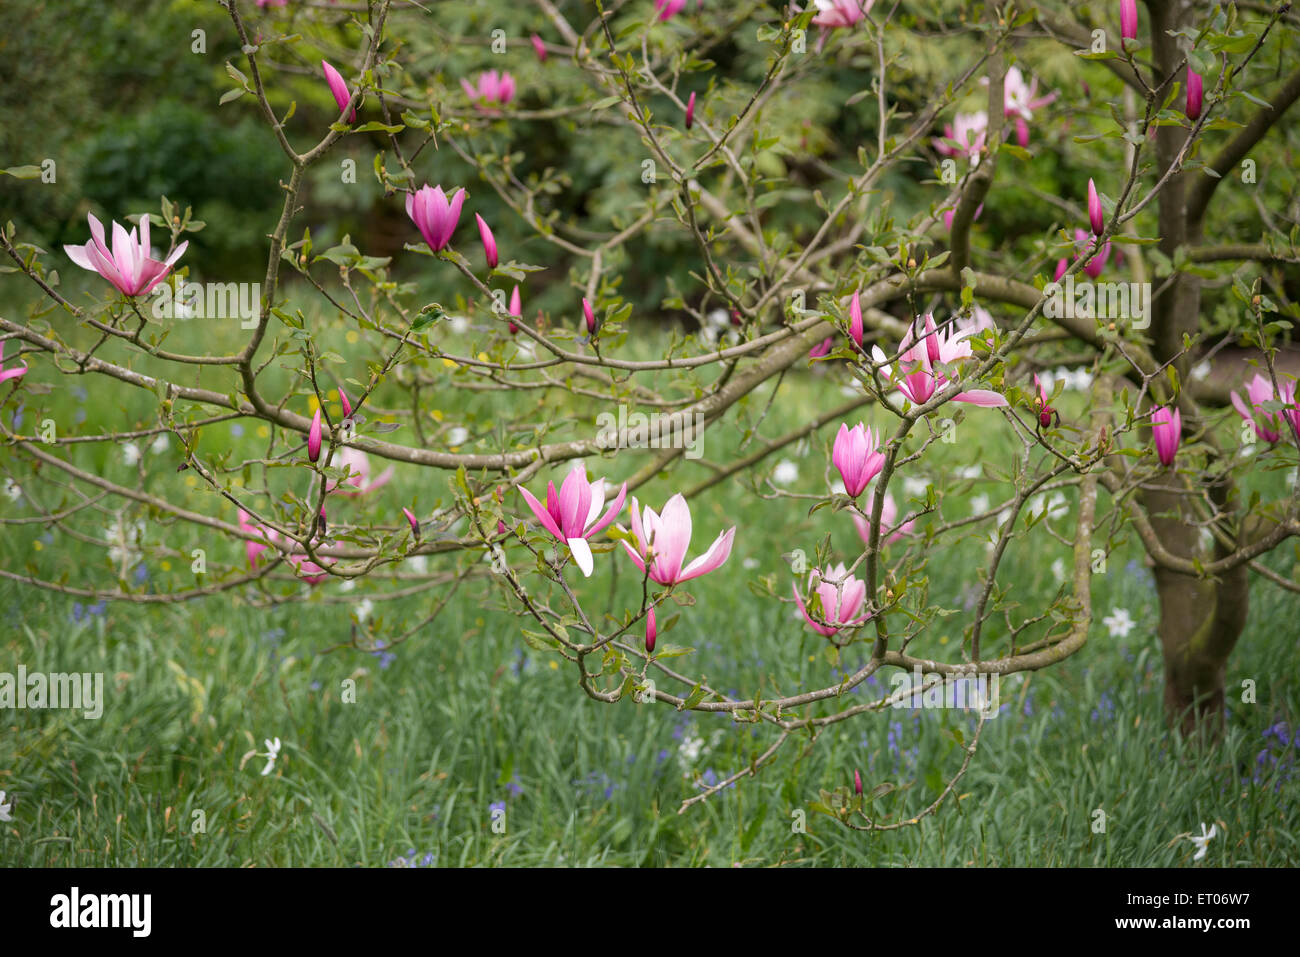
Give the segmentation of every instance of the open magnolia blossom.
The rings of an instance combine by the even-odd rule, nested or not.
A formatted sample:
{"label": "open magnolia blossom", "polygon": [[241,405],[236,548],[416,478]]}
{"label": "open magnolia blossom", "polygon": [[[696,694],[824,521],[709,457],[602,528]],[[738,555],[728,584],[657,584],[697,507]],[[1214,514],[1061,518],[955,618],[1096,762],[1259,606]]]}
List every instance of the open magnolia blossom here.
{"label": "open magnolia blossom", "polygon": [[984,110],[972,113],[958,113],[951,124],[945,124],[942,137],[933,139],[933,144],[936,150],[943,155],[955,158],[968,158],[972,166],[977,166],[986,144],[988,117]]}
{"label": "open magnolia blossom", "polygon": [[445,248],[449,243],[457,227],[465,196],[464,188],[457,189],[449,200],[441,186],[433,187],[427,185],[406,196],[406,212],[418,228],[431,250],[437,252]]}
{"label": "open magnolia blossom", "polygon": [[613,503],[604,514],[600,514],[605,498],[605,479],[588,481],[584,465],[575,465],[557,492],[553,482],[548,482],[547,499],[545,506],[523,486],[519,486],[519,492],[542,525],[556,538],[567,543],[575,561],[586,577],[590,577],[594,568],[594,559],[587,539],[606,528],[621,512],[627,491],[626,482],[622,485]]}
{"label": "open magnolia blossom", "polygon": [[860,22],[871,9],[875,0],[814,0],[814,4],[819,11],[813,18],[811,22],[815,25],[826,28],[840,28],[851,27]]}
{"label": "open magnolia blossom", "polygon": [[1014,119],[1018,146],[1025,147],[1029,143],[1029,123],[1033,118],[1034,111],[1053,102],[1058,97],[1055,92],[1043,97],[1037,96],[1038,78],[1027,84],[1019,67],[1013,65],[1008,68],[1004,80],[1004,112],[1006,117]]}
{"label": "open magnolia blossom", "polygon": [[[1076,228],[1074,232],[1075,247],[1070,260],[1063,258],[1059,259],[1056,265],[1053,280],[1058,282],[1065,274],[1069,266],[1069,262],[1078,259],[1081,255],[1085,254],[1092,244],[1092,236],[1084,230]],[[1103,243],[1098,251],[1089,258],[1084,267],[1084,272],[1090,279],[1097,279],[1101,274],[1109,258],[1112,244],[1108,240]]]}
{"label": "open magnolia blossom", "polygon": [[796,585],[792,586],[795,601],[808,626],[820,635],[832,637],[844,628],[859,625],[870,619],[870,614],[862,614],[866,596],[866,583],[849,573],[843,563],[822,570],[812,569],[809,579],[810,597],[806,605]]}
{"label": "open magnolia blossom", "polygon": [[349,470],[351,475],[340,483],[331,483],[329,487],[330,491],[347,496],[363,495],[381,488],[391,480],[394,474],[394,467],[390,465],[377,476],[372,478],[370,460],[365,452],[347,445],[339,451],[332,462],[335,466]]}
{"label": "open magnolia blossom", "polygon": [[468,97],[477,104],[492,107],[503,106],[509,103],[514,97],[516,90],[515,79],[506,71],[489,70],[479,74],[475,85],[462,78],[460,82]]}
{"label": "open magnolia blossom", "polygon": [[647,504],[643,513],[639,511],[637,499],[633,496],[631,506],[631,533],[636,542],[636,549],[623,540],[623,546],[638,568],[659,584],[668,586],[688,581],[717,569],[726,562],[730,554],[735,532],[734,526],[718,536],[707,551],[683,567],[692,532],[692,521],[689,506],[680,492],[669,499],[660,516]]}
{"label": "open magnolia blossom", "polygon": [[[1235,409],[1245,421],[1251,422],[1257,436],[1271,443],[1277,443],[1282,438],[1282,430],[1300,428],[1300,408],[1296,404],[1296,385],[1295,381],[1279,380],[1279,389],[1275,390],[1271,381],[1257,372],[1246,388],[1249,406],[1235,390],[1231,392],[1230,399]],[[1281,413],[1265,410],[1264,403],[1280,401],[1284,408]]]}
{"label": "open magnolia blossom", "polygon": [[5,341],[0,339],[0,383],[23,376],[29,370],[25,364],[16,366],[10,369],[4,369],[4,363]]}
{"label": "open magnolia blossom", "polygon": [[188,241],[181,242],[162,262],[151,257],[149,213],[141,213],[139,227],[128,231],[116,221],[112,222],[112,249],[106,244],[103,225],[93,214],[87,214],[93,240],[83,246],[64,245],[65,253],[81,268],[99,273],[125,295],[132,297],[147,295],[163,280],[188,247]]}
{"label": "open magnolia blossom", "polygon": [[[948,374],[938,368],[972,356],[971,346],[967,340],[971,333],[968,329],[938,330],[931,313],[924,317],[924,334],[918,339],[914,326],[909,328],[902,341],[898,373],[889,365],[888,357],[879,346],[873,346],[872,353],[873,359],[882,366],[882,374],[894,381],[898,390],[914,404],[923,404],[950,382]],[[976,389],[962,391],[951,398],[955,401],[986,407],[1006,406],[1008,402],[1002,394],[989,390]]]}
{"label": "open magnolia blossom", "polygon": [[[892,496],[887,491],[882,505],[881,522],[883,529],[880,536],[880,544],[885,545],[891,544],[912,533],[915,521],[909,520],[897,526],[898,510],[896,503]],[[866,500],[862,508],[863,515],[854,510],[852,517],[856,528],[864,544],[869,544],[872,526],[869,519],[874,510],[875,492],[873,491]]]}
{"label": "open magnolia blossom", "polygon": [[[256,569],[260,554],[272,545],[279,547],[286,539],[275,530],[254,521],[242,508],[237,515],[240,530],[261,535],[269,544],[260,543],[249,539],[244,540],[247,560],[250,568]],[[302,550],[301,546],[291,540],[287,540],[289,546],[286,558],[303,581],[314,585],[326,580],[329,576],[327,570],[309,558]]]}

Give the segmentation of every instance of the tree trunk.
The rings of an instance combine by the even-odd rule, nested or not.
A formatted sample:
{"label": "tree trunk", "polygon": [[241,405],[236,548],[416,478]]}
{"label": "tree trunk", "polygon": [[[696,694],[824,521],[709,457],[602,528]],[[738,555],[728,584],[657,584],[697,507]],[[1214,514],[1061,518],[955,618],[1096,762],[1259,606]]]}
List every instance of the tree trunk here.
{"label": "tree trunk", "polygon": [[[1227,659],[1244,627],[1248,606],[1249,572],[1245,564],[1212,582],[1156,566],[1155,575],[1160,608],[1159,632],[1165,668],[1165,713],[1167,722],[1187,735],[1216,739],[1222,733],[1225,698],[1224,682]],[[1201,292],[1198,277],[1183,273],[1153,302],[1152,347],[1157,359],[1168,362],[1182,350],[1184,334],[1195,336],[1199,324]],[[1202,532],[1187,495],[1180,495],[1172,488],[1143,492],[1142,500],[1158,536],[1170,553],[1188,559],[1208,557],[1201,540]],[[1168,76],[1183,57],[1172,32],[1189,27],[1199,6],[1186,0],[1148,0],[1152,52],[1158,69]],[[1186,198],[1189,177],[1203,174],[1180,172],[1174,175],[1158,197],[1160,249],[1172,259],[1177,247],[1198,240],[1200,223],[1189,223]],[[1186,130],[1176,126],[1158,127],[1156,138],[1157,163],[1161,174],[1173,164],[1186,140]],[[1211,498],[1222,513],[1231,516],[1234,503],[1232,488],[1215,484],[1209,489]],[[1183,355],[1174,362],[1182,382],[1188,381],[1192,357]],[[1235,539],[1236,527],[1220,529]],[[1216,542],[1213,551],[1221,556],[1225,550]],[[1204,474],[1198,480],[1213,483],[1214,479]]]}

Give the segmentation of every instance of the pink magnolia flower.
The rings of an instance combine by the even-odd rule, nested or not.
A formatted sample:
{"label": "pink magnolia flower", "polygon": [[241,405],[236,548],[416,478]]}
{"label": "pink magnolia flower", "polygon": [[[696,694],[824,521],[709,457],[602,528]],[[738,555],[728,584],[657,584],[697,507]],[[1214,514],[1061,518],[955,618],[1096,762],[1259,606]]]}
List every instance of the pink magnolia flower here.
{"label": "pink magnolia flower", "polygon": [[83,246],[65,245],[64,249],[71,260],[81,268],[98,273],[124,294],[131,297],[149,294],[166,276],[188,246],[188,241],[180,243],[163,262],[151,258],[149,214],[140,215],[139,238],[135,227],[128,231],[116,221],[112,222],[113,241],[111,252],[105,241],[103,225],[93,214],[87,214],[93,240]]}
{"label": "pink magnolia flower", "polygon": [[531,35],[531,42],[539,62],[544,63],[546,62],[548,54],[545,44],[539,35],[535,33]]}
{"label": "pink magnolia flower", "polygon": [[820,12],[812,18],[812,24],[829,29],[851,27],[862,20],[872,7],[874,0],[814,0],[814,4]]}
{"label": "pink magnolia flower", "polygon": [[814,359],[823,357],[829,354],[833,346],[833,341],[831,337],[828,337],[819,344],[810,349],[808,354],[810,359]]}
{"label": "pink magnolia flower", "polygon": [[[1053,280],[1058,282],[1064,275],[1068,268],[1069,261],[1077,260],[1092,243],[1091,235],[1084,230],[1076,228],[1074,232],[1075,246],[1075,251],[1069,260],[1062,258],[1057,263]],[[1111,250],[1111,243],[1108,239],[1084,266],[1084,273],[1092,279],[1099,278],[1109,258]]]}
{"label": "pink magnolia flower", "polygon": [[1181,439],[1181,413],[1176,407],[1160,406],[1152,412],[1151,422],[1152,435],[1157,454],[1162,464],[1167,467],[1173,464]]}
{"label": "pink magnolia flower", "polygon": [[497,244],[490,228],[480,215],[476,213],[475,217],[484,249],[486,262],[489,269],[497,268],[499,260]]}
{"label": "pink magnolia flower", "polygon": [[[326,80],[340,112],[346,108],[351,98],[351,94],[343,77],[333,66],[323,59],[321,65]],[[356,122],[356,109],[354,106],[348,117],[348,122]]]}
{"label": "pink magnolia flower", "polygon": [[349,477],[334,485],[330,486],[329,490],[349,497],[366,494],[384,486],[394,477],[394,468],[390,465],[382,472],[372,479],[372,471],[368,456],[364,451],[345,445],[339,452],[333,463],[339,467],[348,469],[351,473]]}
{"label": "pink magnolia flower", "polygon": [[965,331],[968,336],[975,336],[984,330],[997,329],[996,324],[990,312],[977,304],[972,306],[970,317],[956,319],[955,324],[959,331]]}
{"label": "pink magnolia flower", "polygon": [[866,597],[866,584],[848,572],[842,563],[824,570],[814,569],[810,572],[809,587],[812,591],[808,604],[812,605],[814,596],[817,602],[812,608],[820,620],[813,620],[796,584],[792,589],[797,606],[811,629],[822,636],[831,637],[843,628],[862,624],[871,618],[870,613],[862,614]]}
{"label": "pink magnolia flower", "polygon": [[1093,234],[1099,236],[1104,232],[1104,211],[1093,179],[1089,179],[1087,200],[1089,220]]}
{"label": "pink magnolia flower", "polygon": [[851,299],[849,308],[850,324],[849,333],[851,339],[858,348],[862,348],[864,336],[864,328],[859,291],[855,291]]}
{"label": "pink magnolia flower", "polygon": [[[520,292],[517,284],[513,290],[509,304],[509,315],[518,318],[522,318],[522,309]],[[509,332],[513,335],[518,332],[518,326],[514,321],[510,321],[508,325]]]}
{"label": "pink magnolia flower", "polygon": [[1034,111],[1053,102],[1058,95],[1055,91],[1048,96],[1037,97],[1038,81],[1035,77],[1030,84],[1026,82],[1020,69],[1016,66],[1010,66],[1004,76],[1004,116],[1014,117],[1018,145],[1024,147],[1028,145],[1029,137],[1028,122],[1032,120]]}
{"label": "pink magnolia flower", "polygon": [[671,18],[683,9],[685,5],[685,0],[655,0],[655,8],[658,13],[657,19],[662,22]]}
{"label": "pink magnolia flower", "polygon": [[[242,531],[261,535],[267,542],[261,543],[245,539],[246,554],[250,568],[256,569],[259,555],[272,545],[283,549],[282,543],[287,541],[289,546],[286,559],[294,568],[299,577],[310,584],[316,584],[328,578],[328,572],[320,565],[308,558],[297,543],[287,539],[275,530],[255,522],[244,510],[240,509],[238,513],[238,524]],[[322,514],[322,526],[324,521]]]}
{"label": "pink magnolia flower", "polygon": [[319,460],[322,444],[322,419],[321,410],[318,406],[315,412],[308,432],[307,449],[309,460],[314,463]]}
{"label": "pink magnolia flower", "polygon": [[1285,420],[1275,412],[1264,410],[1262,404],[1279,399],[1270,380],[1257,373],[1247,386],[1248,407],[1235,390],[1230,393],[1231,402],[1243,419],[1252,423],[1257,436],[1271,443],[1277,443],[1281,437],[1281,430],[1287,421],[1295,428],[1300,428],[1300,410],[1295,405],[1295,382],[1280,382],[1280,400],[1285,407],[1282,413]]}
{"label": "pink magnolia flower", "polygon": [[[882,508],[881,521],[883,529],[880,538],[880,544],[887,545],[912,534],[915,521],[909,520],[895,527],[898,516],[897,506],[892,496],[886,492]],[[864,544],[869,544],[871,531],[870,516],[873,512],[875,495],[874,489],[861,510],[863,514],[853,511],[852,517],[856,528]]]}
{"label": "pink magnolia flower", "polygon": [[1049,404],[1049,398],[1046,388],[1035,372],[1033,379],[1038,391],[1038,395],[1036,403],[1037,415],[1040,427],[1045,429],[1051,427],[1054,417],[1059,424],[1059,412]]}
{"label": "pink magnolia flower", "polygon": [[547,501],[545,506],[524,487],[519,486],[519,492],[544,528],[559,540],[567,543],[575,561],[587,578],[592,574],[595,563],[587,540],[608,526],[621,512],[627,490],[624,482],[613,503],[603,516],[599,514],[605,500],[605,483],[603,479],[588,481],[584,466],[577,463],[563,482],[558,495],[553,482],[548,483]]}
{"label": "pink magnolia flower", "polygon": [[[945,210],[943,215],[943,219],[946,229],[951,232],[953,221],[955,217],[956,207]],[[984,205],[982,202],[977,208],[971,222],[977,221],[981,216]]]}
{"label": "pink magnolia flower", "polygon": [[512,75],[505,71],[489,70],[479,74],[476,85],[472,85],[462,77],[460,82],[468,97],[481,106],[504,106],[513,99],[516,91],[516,85]]}
{"label": "pink magnolia flower", "polygon": [[26,364],[10,369],[3,369],[4,361],[5,341],[0,339],[0,383],[20,377],[29,370]]}
{"label": "pink magnolia flower", "polygon": [[880,447],[877,434],[870,428],[859,422],[851,431],[846,423],[841,424],[832,448],[832,462],[839,471],[848,495],[856,499],[871,481],[882,470],[886,454]]}
{"label": "pink magnolia flower", "polygon": [[449,201],[441,187],[431,187],[427,184],[419,190],[408,194],[406,200],[406,210],[408,215],[417,226],[432,251],[439,252],[448,245],[457,227],[465,195],[464,188],[457,189]]}
{"label": "pink magnolia flower", "polygon": [[977,165],[986,144],[988,118],[986,112],[980,111],[971,114],[960,113],[956,115],[952,124],[944,124],[944,137],[932,139],[935,149],[943,155],[956,158],[969,157],[972,166]]}
{"label": "pink magnolia flower", "polygon": [[[914,404],[922,404],[947,385],[950,380],[946,373],[935,368],[935,364],[946,365],[972,356],[971,346],[966,340],[971,333],[967,330],[937,331],[932,313],[925,316],[925,335],[923,341],[918,341],[914,328],[909,328],[901,344],[900,363],[903,370],[900,377],[895,380],[898,390]],[[1006,406],[1007,399],[996,391],[976,389],[964,391],[953,396],[953,400],[984,407]],[[883,350],[878,346],[874,346],[872,352],[874,360],[882,365],[882,370],[887,377],[894,379],[894,373]]]}
{"label": "pink magnolia flower", "polygon": [[1137,21],[1138,17],[1136,0],[1121,0],[1120,7],[1121,33],[1122,39],[1137,39]]}
{"label": "pink magnolia flower", "polygon": [[689,508],[682,494],[674,494],[665,505],[661,516],[647,505],[642,513],[634,496],[631,505],[631,533],[637,543],[635,550],[626,540],[622,544],[638,568],[659,584],[667,586],[685,582],[715,570],[727,561],[731,551],[735,530],[734,526],[718,536],[707,551],[683,567],[683,563],[692,533],[692,523]]}
{"label": "pink magnolia flower", "polygon": [[1190,64],[1187,68],[1186,85],[1186,105],[1185,109],[1188,119],[1194,122],[1199,118],[1201,112],[1203,100],[1203,81],[1201,76],[1192,69]]}

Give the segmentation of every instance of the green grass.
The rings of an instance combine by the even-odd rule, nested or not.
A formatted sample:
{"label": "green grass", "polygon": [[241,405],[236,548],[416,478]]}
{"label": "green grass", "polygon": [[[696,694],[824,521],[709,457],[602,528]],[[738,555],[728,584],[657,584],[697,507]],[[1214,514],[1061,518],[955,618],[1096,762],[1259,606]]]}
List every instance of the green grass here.
{"label": "green grass", "polygon": [[[1209,752],[1187,752],[1164,730],[1154,591],[1132,543],[1119,543],[1096,579],[1096,621],[1085,649],[1056,668],[1002,683],[1006,713],[987,725],[981,748],[954,799],[918,826],[880,834],[857,833],[807,809],[821,790],[845,786],[860,766],[869,787],[888,780],[899,787],[876,805],[888,820],[907,819],[931,802],[960,759],[950,728],[970,733],[967,715],[938,711],[863,716],[830,729],[810,749],[793,740],[762,773],[678,815],[678,807],[709,773],[726,777],[771,743],[772,730],[625,700],[609,706],[584,697],[568,664],[527,646],[498,589],[470,583],[434,621],[384,659],[348,647],[352,606],[325,599],[372,598],[379,627],[416,622],[442,597],[439,590],[390,601],[364,581],[350,594],[332,582],[287,605],[244,591],[177,607],[115,603],[102,610],[67,596],[0,581],[0,670],[104,672],[108,703],[99,721],[60,711],[0,711],[0,785],[15,801],[12,823],[0,824],[0,865],[384,866],[412,850],[443,865],[1190,865],[1194,846],[1178,836],[1220,822],[1204,865],[1281,865],[1300,861],[1295,749],[1263,734],[1278,721],[1296,727],[1298,650],[1293,627],[1300,601],[1259,582],[1253,593],[1250,624],[1229,667],[1230,715],[1225,741]],[[746,583],[771,575],[776,594],[789,595],[791,576],[780,555],[832,535],[838,558],[852,559],[857,538],[847,518],[721,485],[694,502],[694,555],[728,524],[739,524],[734,555],[724,568],[688,586],[696,600],[662,641],[696,649],[676,665],[742,695],[812,689],[866,657],[857,645],[838,663],[782,602],[752,595]],[[103,552],[37,526],[7,527],[0,553],[3,568],[110,587],[115,576]],[[46,369],[30,376],[57,385],[55,393],[28,398],[26,433],[45,413],[81,431],[152,420],[151,395],[132,395],[125,404],[79,398]],[[954,469],[981,462],[986,473],[1011,464],[1013,450],[997,412],[968,409],[956,445],[935,444],[925,458],[928,477],[949,481]],[[241,548],[171,525],[146,538],[170,554],[145,558],[150,588],[194,584],[184,557],[197,542],[210,550],[214,577],[241,561]],[[1026,614],[1056,593],[1051,562],[1067,555],[1065,544],[1034,534],[1010,550],[1002,579]],[[423,512],[448,497],[446,477],[402,467],[395,482],[368,499],[332,506],[332,523],[391,513],[417,499]],[[930,602],[962,611],[985,546],[972,535],[938,552],[927,568]],[[789,375],[762,426],[766,436],[792,428],[808,410],[840,402],[841,376]],[[602,554],[594,577],[577,588],[596,613],[622,614],[640,592],[624,555]],[[233,521],[233,509],[176,473],[165,455],[146,458],[151,487]],[[821,492],[830,426],[806,447],[777,454],[800,466],[794,492]],[[501,400],[449,391],[443,418],[486,432]],[[911,650],[954,658],[965,618],[942,618]],[[135,473],[108,444],[77,450],[81,466],[126,482]],[[251,425],[241,438],[224,425],[204,431],[207,454],[224,443],[252,456],[266,449]],[[639,496],[658,507],[672,491],[708,474],[687,464]],[[970,497],[997,485],[968,481],[944,501],[947,518],[968,513]],[[1114,607],[1128,608],[1138,625],[1125,639],[1112,638],[1099,620]],[[709,431],[705,458],[723,462],[740,437],[732,428]],[[559,438],[566,416],[593,417],[577,401],[549,398]],[[609,463],[587,460],[592,474],[625,475],[643,460],[623,455]],[[262,739],[279,736],[284,748],[272,774],[263,777]],[[764,413],[766,386],[740,412],[751,424]],[[5,465],[24,483],[41,481],[7,451]],[[505,833],[492,831],[489,805],[506,802]],[[1245,678],[1257,682],[1257,704],[1238,700]],[[1276,490],[1282,479],[1262,471],[1251,479]],[[682,751],[689,738],[704,742],[693,762]],[[791,827],[797,811],[807,812],[806,834]],[[347,680],[355,681],[355,703],[342,701]],[[192,833],[196,810],[206,816],[204,833]],[[1098,808],[1106,815],[1105,833],[1093,832]],[[515,549],[516,566],[541,587]]]}

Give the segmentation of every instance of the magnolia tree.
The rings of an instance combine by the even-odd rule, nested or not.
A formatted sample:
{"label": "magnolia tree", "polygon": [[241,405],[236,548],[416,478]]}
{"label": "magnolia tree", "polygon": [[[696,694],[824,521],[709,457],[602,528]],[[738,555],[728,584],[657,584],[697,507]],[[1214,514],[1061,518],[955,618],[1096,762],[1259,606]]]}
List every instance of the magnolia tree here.
{"label": "magnolia tree", "polygon": [[[4,522],[57,527],[121,565],[116,586],[0,569],[5,578],[83,598],[158,603],[237,593],[263,603],[322,598],[330,583],[369,578],[376,598],[432,593],[431,614],[411,623],[352,617],[356,648],[390,647],[417,633],[450,601],[491,595],[516,615],[529,643],[569,667],[580,694],[611,705],[718,712],[766,731],[747,766],[683,803],[684,808],[767,766],[783,747],[973,679],[969,703],[988,705],[987,680],[1055,665],[1083,648],[1093,621],[1093,580],[1120,542],[1138,540],[1155,568],[1169,721],[1184,732],[1215,734],[1223,721],[1226,662],[1245,625],[1251,582],[1296,591],[1300,584],[1261,561],[1300,532],[1300,501],[1239,493],[1245,471],[1296,468],[1300,421],[1286,332],[1295,313],[1297,204],[1283,118],[1300,93],[1295,16],[1287,4],[1063,3],[904,4],[887,0],[817,0],[809,9],[743,2],[721,11],[685,0],[541,0],[521,11],[462,4],[281,2],[229,2],[226,109],[260,115],[283,152],[280,209],[268,212],[266,266],[248,277],[206,276],[187,243],[202,224],[163,197],[161,214],[116,209],[89,216],[87,242],[45,251],[9,223],[0,239],[11,272],[37,293],[27,315],[3,315],[5,403],[28,414],[0,419],[12,505]],[[689,633],[698,578],[746,580],[731,551],[747,530],[691,520],[697,495],[725,486],[766,497],[772,522],[855,523],[861,549],[791,553],[785,582],[750,582],[759,602],[788,603],[791,639],[803,627],[865,662],[830,685],[796,694],[715,688],[706,656],[658,641],[670,623]],[[323,249],[308,178],[359,144],[374,158],[368,170],[404,231],[401,251],[380,256],[345,237]],[[741,400],[814,365],[833,395],[787,434],[752,434],[703,481],[682,479],[704,436],[736,431]],[[79,377],[96,395],[141,389],[157,421],[98,435],[57,428],[41,411],[57,376]],[[530,163],[544,122],[615,151],[622,201],[567,202],[568,171]],[[135,482],[112,481],[88,461],[102,443],[149,443],[160,437],[203,495],[182,504],[141,465]],[[972,466],[993,436],[1019,450],[1012,462],[985,464],[1002,492],[972,513],[955,507],[961,479],[927,463],[959,428]],[[938,808],[972,760],[989,710],[984,706],[934,802],[891,824],[874,813],[860,776],[819,803],[856,828],[904,827]],[[928,591],[928,564],[974,530],[988,542],[969,607],[947,608]],[[1073,549],[1060,589],[1040,607],[1023,606],[1003,559],[1055,543]],[[1050,223],[1032,235],[995,235],[1000,200],[1040,163],[1057,163],[1071,187],[1011,213]],[[829,481],[821,496],[797,495],[759,477],[781,450],[806,440],[826,452]],[[690,276],[659,302],[634,301],[636,252],[647,246],[689,250]],[[427,426],[441,394],[503,395],[493,428],[473,437]],[[805,119],[832,73],[859,91],[830,107],[856,115],[862,141],[834,150]],[[240,319],[238,349],[174,351],[167,342],[191,312]],[[193,582],[169,592],[132,583],[127,554],[191,562]],[[392,509],[347,507],[401,471],[419,469],[433,490]],[[199,437],[229,421],[260,426],[265,445],[248,458]],[[679,314],[688,328],[647,358],[648,312]],[[899,670],[916,678],[873,701],[845,693]],[[1047,368],[1069,369],[1086,398],[1064,400]],[[63,293],[71,266],[95,274],[91,295]],[[174,527],[197,526],[205,547],[179,552]],[[538,397],[584,411],[538,421]],[[665,475],[676,494],[647,501],[642,486]],[[963,640],[944,648],[935,637],[960,614]],[[442,173],[454,158],[477,174],[456,183]],[[444,306],[418,294],[415,278],[443,291]],[[620,573],[639,588],[591,587]],[[561,308],[526,307],[541,289]],[[539,252],[525,262],[502,238]]]}

